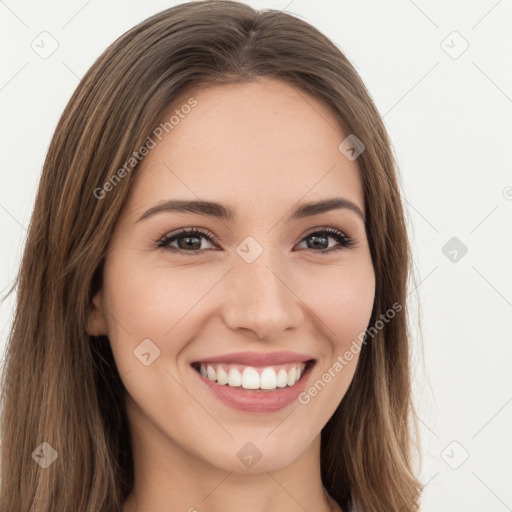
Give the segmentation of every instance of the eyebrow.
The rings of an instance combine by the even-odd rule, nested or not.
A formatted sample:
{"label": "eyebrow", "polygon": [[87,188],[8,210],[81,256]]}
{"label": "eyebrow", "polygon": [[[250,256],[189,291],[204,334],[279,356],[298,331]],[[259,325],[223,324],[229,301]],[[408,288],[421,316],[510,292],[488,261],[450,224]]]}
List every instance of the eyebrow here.
{"label": "eyebrow", "polygon": [[[213,217],[228,221],[233,221],[237,218],[237,214],[234,210],[219,203],[210,201],[190,200],[168,200],[157,204],[146,211],[142,215],[136,222],[142,221],[156,214],[162,213],[175,212],[180,213],[184,212]],[[354,203],[344,198],[335,197],[315,202],[304,203],[295,208],[288,217],[288,221],[295,220],[320,214],[337,209],[347,209],[354,212],[366,223],[365,216],[359,207]]]}

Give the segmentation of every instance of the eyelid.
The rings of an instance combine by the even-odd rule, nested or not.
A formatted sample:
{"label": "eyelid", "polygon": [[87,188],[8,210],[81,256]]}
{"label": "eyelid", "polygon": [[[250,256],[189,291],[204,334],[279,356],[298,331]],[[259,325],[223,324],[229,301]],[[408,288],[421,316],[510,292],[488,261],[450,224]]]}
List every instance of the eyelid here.
{"label": "eyelid", "polygon": [[[312,230],[303,235],[299,243],[301,243],[305,239],[310,236],[317,233],[327,233],[329,237],[337,240],[339,245],[325,250],[306,249],[314,253],[318,253],[325,254],[332,252],[338,249],[349,249],[358,245],[359,242],[358,239],[350,235],[344,230],[328,226],[319,226],[321,227],[312,228]],[[344,240],[341,243],[339,239]]]}
{"label": "eyelid", "polygon": [[207,229],[200,227],[194,226],[192,227],[184,228],[180,228],[174,231],[168,233],[161,237],[157,242],[158,244],[171,238],[177,237],[181,235],[184,235],[192,233],[194,234],[198,234],[210,239],[210,240],[218,245],[220,243],[219,238],[213,233]]}

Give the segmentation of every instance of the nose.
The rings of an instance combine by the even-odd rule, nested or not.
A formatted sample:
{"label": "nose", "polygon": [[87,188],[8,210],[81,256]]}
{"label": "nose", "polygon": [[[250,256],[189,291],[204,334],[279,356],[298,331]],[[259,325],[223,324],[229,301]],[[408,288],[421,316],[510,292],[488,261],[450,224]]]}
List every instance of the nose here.
{"label": "nose", "polygon": [[303,312],[300,298],[294,293],[293,286],[286,271],[271,260],[269,253],[264,252],[256,261],[249,263],[242,260],[236,262],[233,270],[228,274],[229,278],[225,284],[223,316],[225,324],[233,331],[248,330],[254,331],[260,339],[273,340],[281,340],[287,331],[292,331],[298,327],[303,320]]}

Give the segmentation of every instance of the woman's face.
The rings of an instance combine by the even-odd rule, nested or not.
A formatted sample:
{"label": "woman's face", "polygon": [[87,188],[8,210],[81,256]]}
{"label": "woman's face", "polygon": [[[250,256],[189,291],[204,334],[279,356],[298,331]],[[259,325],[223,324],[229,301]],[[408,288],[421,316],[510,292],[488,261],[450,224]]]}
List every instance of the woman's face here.
{"label": "woman's face", "polygon": [[[195,107],[182,109],[192,94],[183,95],[163,121],[179,110],[170,130],[159,138],[145,156],[113,235],[104,268],[103,287],[94,299],[88,332],[108,335],[118,369],[128,393],[127,406],[132,431],[147,454],[185,458],[235,472],[268,471],[288,466],[312,445],[346,393],[359,359],[353,343],[368,325],[374,300],[375,278],[363,220],[356,209],[364,213],[364,198],[357,162],[344,156],[338,146],[349,134],[342,133],[329,109],[317,100],[280,81],[261,79],[248,84],[211,87],[195,94]],[[292,214],[303,205],[341,198],[356,206],[325,209],[308,208],[299,215]],[[175,210],[168,201],[205,201],[222,205]],[[292,367],[301,367],[312,358],[296,384]],[[250,355],[279,355],[281,359],[250,359]],[[175,233],[192,229],[201,231],[172,238]],[[206,377],[200,373],[199,362],[203,362]],[[229,209],[234,217],[219,215]]]}

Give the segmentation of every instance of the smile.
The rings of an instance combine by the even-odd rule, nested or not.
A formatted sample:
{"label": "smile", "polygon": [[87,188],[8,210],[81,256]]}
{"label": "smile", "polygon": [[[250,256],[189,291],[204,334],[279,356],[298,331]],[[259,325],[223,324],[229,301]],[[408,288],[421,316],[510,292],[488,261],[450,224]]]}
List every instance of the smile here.
{"label": "smile", "polygon": [[294,362],[268,366],[264,367],[256,367],[233,363],[194,363],[193,366],[202,376],[221,385],[242,388],[246,390],[273,390],[280,388],[292,387],[299,381],[305,370],[307,365],[314,362],[312,360],[307,362]]}
{"label": "smile", "polygon": [[226,405],[245,413],[269,413],[276,412],[289,406],[297,401],[299,395],[306,387],[316,361],[312,359],[304,362],[293,362],[263,366],[250,366],[239,363],[203,362],[195,362],[191,364],[192,371],[198,377],[208,393]]}

